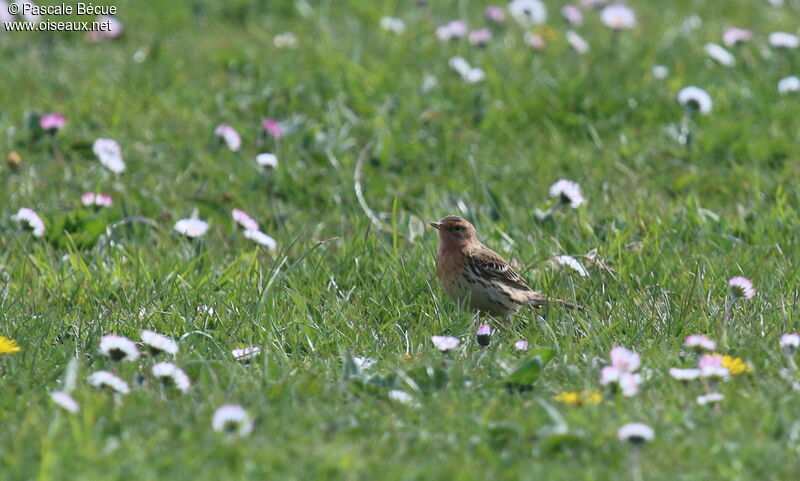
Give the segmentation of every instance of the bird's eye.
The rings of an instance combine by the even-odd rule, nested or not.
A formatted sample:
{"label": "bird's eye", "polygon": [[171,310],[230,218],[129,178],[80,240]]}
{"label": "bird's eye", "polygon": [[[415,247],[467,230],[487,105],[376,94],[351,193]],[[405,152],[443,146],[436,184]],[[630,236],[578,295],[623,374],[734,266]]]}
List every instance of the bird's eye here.
{"label": "bird's eye", "polygon": [[454,225],[453,230],[459,232],[464,230],[464,227],[462,226],[455,226]]}

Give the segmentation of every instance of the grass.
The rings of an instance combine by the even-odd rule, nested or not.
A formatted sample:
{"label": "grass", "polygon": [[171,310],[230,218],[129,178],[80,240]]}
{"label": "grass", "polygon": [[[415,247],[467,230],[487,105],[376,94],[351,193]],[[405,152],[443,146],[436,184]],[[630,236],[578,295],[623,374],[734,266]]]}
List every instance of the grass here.
{"label": "grass", "polygon": [[[798,330],[798,195],[797,96],[777,94],[777,80],[800,71],[798,52],[769,49],[766,34],[797,29],[798,2],[779,8],[743,1],[632,2],[640,25],[615,37],[591,12],[578,31],[592,44],[589,54],[578,57],[566,45],[557,5],[550,5],[550,25],[536,30],[550,40],[544,53],[523,45],[521,28],[509,21],[485,49],[435,40],[435,27],[457,17],[482,26],[482,2],[332,2],[184,1],[147,4],[118,0],[125,35],[116,41],[92,44],[76,33],[9,33],[0,37],[4,58],[0,118],[3,152],[17,151],[23,159],[20,169],[0,168],[0,334],[16,340],[23,350],[0,357],[0,471],[6,479],[628,479],[631,449],[615,438],[621,424],[638,420],[655,428],[656,440],[641,450],[643,479],[792,479],[799,470],[800,407],[778,346],[779,334]],[[553,308],[538,318],[527,311],[496,331],[488,349],[476,346],[474,317],[445,298],[433,275],[436,235],[414,227],[452,212],[474,220],[484,242],[502,252],[538,290],[586,305],[582,313]],[[111,366],[97,353],[100,336],[113,332],[136,339],[145,327],[181,340],[177,360],[194,382],[190,394],[161,393],[151,385],[135,389],[118,403],[85,383],[88,373]],[[683,385],[668,377],[667,368],[692,364],[681,352],[684,336],[702,332],[720,341],[727,279],[738,274],[752,278],[759,295],[735,306],[732,334],[722,352],[748,360],[755,370],[720,384],[721,413],[696,404],[700,383]],[[616,344],[639,351],[646,380],[634,398],[613,397],[599,385],[599,370]],[[512,393],[502,385],[507,373],[525,359],[512,346],[520,338],[555,352],[530,392]],[[691,151],[676,142],[682,112],[674,98],[684,85],[703,86],[715,101],[711,115],[696,118]],[[227,440],[210,429],[213,411],[224,403],[242,404],[255,419],[255,431],[247,439]],[[561,177],[580,182],[588,204],[537,222],[532,210],[547,207],[547,188]],[[736,49],[737,67],[717,67],[701,50],[731,25],[754,29],[757,38]],[[229,210],[239,207],[253,215],[280,244],[275,254],[256,248],[233,227]],[[51,111],[65,113],[68,124],[58,135],[65,162],[54,161],[48,138],[35,138],[26,118]],[[59,410],[49,401],[72,357],[79,359],[76,416]],[[583,255],[594,249],[613,272],[591,267],[588,279],[552,267],[547,260],[555,254]],[[129,168],[118,177],[102,169],[89,148],[96,137],[117,139]],[[9,219],[22,205],[36,209],[49,225],[48,239],[35,240]],[[171,230],[174,221],[195,211],[212,226],[201,242],[189,242]],[[446,64],[456,54],[487,71],[485,83],[465,85]],[[100,238],[63,235],[52,227],[81,214],[102,228]],[[109,192],[116,203],[96,216],[80,208],[79,197],[85,191]],[[237,155],[218,145],[212,133],[223,122],[235,126],[245,142]],[[603,403],[578,407],[553,400],[560,391],[603,392]],[[462,349],[443,358],[429,338],[442,333],[462,337]],[[278,118],[289,131],[279,142],[261,137],[261,119]],[[253,158],[261,151],[275,151],[281,163],[276,172],[260,172]],[[231,349],[259,345],[265,353],[246,366],[232,359]],[[399,36],[379,30],[381,15],[401,16],[408,30]],[[378,360],[366,374],[347,369],[349,353]],[[298,49],[276,49],[271,38],[288,30],[298,35]],[[356,179],[380,224],[371,222],[356,195]],[[407,405],[388,398],[393,388],[410,393],[416,402]],[[649,75],[656,63],[671,69],[665,81]],[[695,31],[680,28],[691,14],[704,20]],[[138,366],[123,365],[118,374],[131,381]],[[439,83],[427,94],[421,88],[426,73]]]}

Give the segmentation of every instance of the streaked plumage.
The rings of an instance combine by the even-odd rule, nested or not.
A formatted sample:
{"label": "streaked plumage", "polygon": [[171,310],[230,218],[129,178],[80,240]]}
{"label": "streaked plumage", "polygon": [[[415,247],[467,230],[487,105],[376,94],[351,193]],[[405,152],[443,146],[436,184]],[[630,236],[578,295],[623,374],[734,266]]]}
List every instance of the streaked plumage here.
{"label": "streaked plumage", "polygon": [[516,273],[500,255],[478,241],[475,229],[468,221],[457,216],[448,216],[430,224],[439,231],[440,243],[436,260],[437,275],[445,292],[456,302],[466,302],[471,308],[482,311],[491,315],[507,319],[526,305],[538,307],[550,302],[573,308],[581,308],[566,301],[550,298],[531,289],[520,275]]}

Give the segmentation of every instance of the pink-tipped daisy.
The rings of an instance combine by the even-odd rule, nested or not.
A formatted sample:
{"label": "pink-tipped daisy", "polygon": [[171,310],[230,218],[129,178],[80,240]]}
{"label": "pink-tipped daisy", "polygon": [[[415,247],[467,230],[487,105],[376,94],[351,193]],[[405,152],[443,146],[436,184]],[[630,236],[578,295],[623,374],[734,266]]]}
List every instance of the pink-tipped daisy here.
{"label": "pink-tipped daisy", "polygon": [[706,351],[712,351],[716,349],[716,345],[715,342],[706,336],[701,334],[694,334],[686,337],[684,341],[684,345],[689,348],[695,350],[699,352]]}
{"label": "pink-tipped daisy", "polygon": [[751,299],[755,296],[756,292],[751,281],[744,277],[739,276],[731,278],[728,282],[728,291],[732,299],[737,299],[741,298],[747,300]]}
{"label": "pink-tipped daisy", "polygon": [[541,51],[545,49],[546,43],[543,37],[532,32],[526,31],[523,36],[523,40],[525,44],[537,50]]}
{"label": "pink-tipped daisy", "polygon": [[741,44],[748,41],[752,38],[752,31],[734,27],[726,30],[723,35],[723,43],[727,46],[732,46],[736,45]]}
{"label": "pink-tipped daisy", "polygon": [[484,17],[488,20],[492,22],[499,23],[505,21],[505,13],[502,7],[494,5],[490,5],[485,8],[484,13]]}
{"label": "pink-tipped daisy", "polygon": [[45,226],[44,222],[38,214],[33,210],[27,207],[23,207],[15,214],[11,218],[16,221],[24,228],[32,231],[32,235],[36,237],[43,237],[45,230]]}
{"label": "pink-tipped daisy", "polygon": [[238,209],[233,209],[231,213],[233,220],[240,226],[246,230],[259,230],[259,225],[252,217],[242,210]]}
{"label": "pink-tipped daisy", "polygon": [[787,355],[792,356],[800,346],[800,334],[794,333],[785,333],[780,338],[779,344],[783,352]]}
{"label": "pink-tipped daisy", "polygon": [[214,134],[224,140],[229,150],[233,152],[238,152],[240,149],[242,141],[240,136],[236,130],[232,126],[225,124],[221,124],[215,129]]}
{"label": "pink-tipped daisy", "polygon": [[492,34],[489,29],[483,28],[485,29],[475,30],[470,32],[468,38],[469,43],[476,46],[484,46],[488,44],[492,39]]}
{"label": "pink-tipped daisy", "polygon": [[629,29],[633,28],[636,24],[636,18],[634,12],[627,6],[619,4],[614,4],[604,8],[601,13],[601,19],[604,24],[609,27],[616,30]]}
{"label": "pink-tipped daisy", "polygon": [[579,7],[569,4],[562,6],[561,13],[563,18],[569,23],[573,25],[580,26],[583,22],[583,14]]}
{"label": "pink-tipped daisy", "polygon": [[492,330],[490,325],[485,324],[479,326],[477,330],[477,342],[480,346],[485,347],[489,345],[491,338]]}
{"label": "pink-tipped daisy", "polygon": [[521,341],[516,341],[514,344],[515,349],[518,351],[524,352],[528,351],[529,347],[529,342],[526,340],[519,340]]}
{"label": "pink-tipped daisy", "polygon": [[448,336],[432,336],[431,340],[435,347],[440,351],[444,353],[451,351],[457,348],[459,344],[459,339],[454,337]]}
{"label": "pink-tipped daisy", "polygon": [[87,32],[87,39],[91,42],[98,42],[115,39],[121,36],[124,32],[124,26],[121,21],[112,16],[102,15],[95,18],[94,22],[96,22],[100,25],[104,25],[104,29],[91,30]]}
{"label": "pink-tipped daisy", "polygon": [[66,118],[62,115],[57,113],[50,113],[41,117],[39,123],[42,129],[51,133],[54,133],[58,131],[63,128],[66,122]]}
{"label": "pink-tipped daisy", "polygon": [[276,139],[281,139],[283,136],[283,131],[279,123],[273,119],[267,118],[262,121],[262,125],[265,131],[269,134]]}
{"label": "pink-tipped daisy", "polygon": [[641,358],[637,353],[624,347],[618,346],[611,350],[610,355],[611,365],[619,369],[624,372],[634,372],[641,366]]}
{"label": "pink-tipped daisy", "polygon": [[720,379],[723,378],[728,378],[730,374],[729,370],[723,365],[723,356],[716,354],[709,354],[701,357],[698,362],[698,366],[701,377]]}
{"label": "pink-tipped daisy", "polygon": [[567,43],[572,47],[574,51],[580,55],[583,55],[589,51],[590,47],[587,41],[577,33],[571,30],[566,32]]}

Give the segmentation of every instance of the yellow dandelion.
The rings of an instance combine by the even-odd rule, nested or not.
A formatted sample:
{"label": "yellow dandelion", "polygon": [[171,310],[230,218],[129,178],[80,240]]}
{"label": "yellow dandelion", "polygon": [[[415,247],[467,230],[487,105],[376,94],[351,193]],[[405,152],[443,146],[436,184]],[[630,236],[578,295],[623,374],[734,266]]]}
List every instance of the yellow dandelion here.
{"label": "yellow dandelion", "polygon": [[735,375],[743,373],[749,373],[753,372],[753,367],[740,358],[727,355],[722,356],[722,365],[729,371],[731,375]]}
{"label": "yellow dandelion", "polygon": [[577,405],[580,401],[578,392],[561,392],[553,398],[555,401],[570,405]]}
{"label": "yellow dandelion", "polygon": [[586,404],[596,404],[602,401],[602,396],[597,392],[589,390],[586,390],[579,393],[577,392],[564,392],[560,393],[553,398],[555,401],[570,405],[582,406]]}
{"label": "yellow dandelion", "polygon": [[3,336],[0,336],[0,354],[8,354],[17,352],[21,350],[18,344],[14,340],[7,338]]}

